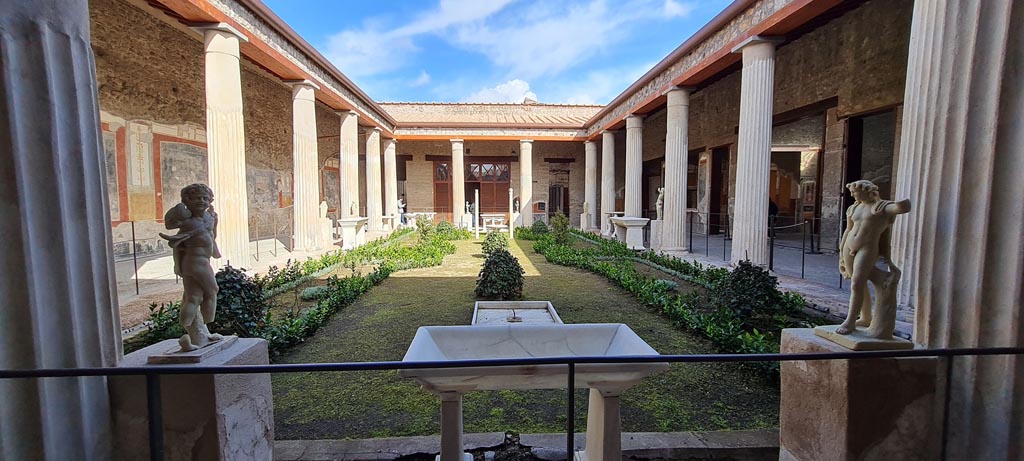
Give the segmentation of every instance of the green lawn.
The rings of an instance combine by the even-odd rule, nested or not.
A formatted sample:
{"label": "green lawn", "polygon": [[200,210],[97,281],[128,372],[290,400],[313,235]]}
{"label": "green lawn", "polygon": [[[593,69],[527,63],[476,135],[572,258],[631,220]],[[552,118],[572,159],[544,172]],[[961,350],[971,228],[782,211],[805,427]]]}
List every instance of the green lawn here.
{"label": "green lawn", "polygon": [[[479,241],[456,241],[457,253],[446,258],[443,266],[398,272],[337,314],[312,337],[277,361],[283,363],[401,360],[419,325],[466,325],[471,321],[476,276],[483,261]],[[309,373],[277,374],[273,379],[277,439],[329,439],[438,434],[439,399],[392,372]],[[622,396],[623,431],[660,431],[745,429],[777,426],[778,413],[778,389],[754,371],[731,364],[679,364],[667,372],[648,379]],[[525,300],[550,300],[565,323],[625,323],[662,354],[714,353],[710,342],[678,329],[671,321],[637,303],[631,295],[597,275],[548,263],[531,249],[532,241],[515,241],[510,249],[526,269]],[[564,431],[565,420],[565,390],[558,390],[473,392],[464,397],[464,423],[466,432],[514,431],[523,433]],[[586,390],[577,390],[576,428],[585,428]]]}

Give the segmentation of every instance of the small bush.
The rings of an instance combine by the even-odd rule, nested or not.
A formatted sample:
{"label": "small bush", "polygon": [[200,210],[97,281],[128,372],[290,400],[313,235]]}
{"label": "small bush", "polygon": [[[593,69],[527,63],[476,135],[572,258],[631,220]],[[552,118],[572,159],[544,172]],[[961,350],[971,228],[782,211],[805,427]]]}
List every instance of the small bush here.
{"label": "small bush", "polygon": [[568,217],[560,213],[558,213],[551,217],[551,234],[554,236],[556,243],[563,245],[570,245],[575,240],[570,230],[570,223]]}
{"label": "small bush", "polygon": [[507,251],[499,249],[490,254],[487,258],[480,272],[475,291],[477,296],[490,299],[511,300],[521,298],[524,280],[524,271],[518,260]]}
{"label": "small bush", "polygon": [[532,225],[530,229],[535,234],[540,235],[547,234],[549,231],[547,224],[541,220],[536,220]]}
{"label": "small bush", "polygon": [[434,225],[430,222],[424,219],[417,219],[416,224],[416,230],[419,236],[421,242],[425,242],[430,240],[434,235],[436,230]]}
{"label": "small bush", "polygon": [[326,286],[311,286],[303,289],[300,294],[300,299],[304,301],[316,301],[329,294],[329,288]]}
{"label": "small bush", "polygon": [[236,334],[242,337],[257,337],[261,332],[269,305],[264,300],[264,292],[262,284],[258,280],[248,276],[243,270],[228,265],[217,272],[216,279],[219,289],[217,296],[217,316],[211,328],[224,333]]}
{"label": "small bush", "polygon": [[516,227],[514,230],[514,238],[518,239],[529,240],[533,241],[539,239],[540,235],[534,233],[532,229],[527,227]]}
{"label": "small bush", "polygon": [[508,251],[509,247],[509,242],[505,233],[499,232],[489,232],[486,236],[482,245],[482,250],[484,255],[487,256],[498,250]]}

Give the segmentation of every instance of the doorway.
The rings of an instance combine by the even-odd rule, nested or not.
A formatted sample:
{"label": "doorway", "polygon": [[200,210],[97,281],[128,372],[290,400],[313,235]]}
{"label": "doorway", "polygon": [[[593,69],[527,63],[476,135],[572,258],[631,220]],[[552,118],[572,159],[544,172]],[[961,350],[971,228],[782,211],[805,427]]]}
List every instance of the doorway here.
{"label": "doorway", "polygon": [[[892,109],[882,112],[868,115],[852,117],[848,120],[847,145],[844,185],[862,179],[867,179],[877,185],[880,198],[889,199],[891,195],[895,138],[895,114]],[[853,204],[853,197],[843,188],[843,211]]]}
{"label": "doorway", "polygon": [[710,177],[711,189],[709,200],[709,234],[716,234],[727,232],[728,218],[728,180],[729,146],[712,148]]}

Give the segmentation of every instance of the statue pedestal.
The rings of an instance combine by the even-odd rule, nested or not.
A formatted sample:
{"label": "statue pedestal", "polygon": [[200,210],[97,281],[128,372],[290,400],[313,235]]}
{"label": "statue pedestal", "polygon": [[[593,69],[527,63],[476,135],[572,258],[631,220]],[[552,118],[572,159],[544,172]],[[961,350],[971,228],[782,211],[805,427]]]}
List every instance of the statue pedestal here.
{"label": "statue pedestal", "polygon": [[580,214],[580,222],[579,229],[583,232],[587,232],[591,230],[589,227],[590,217],[590,213],[585,212]]}
{"label": "statue pedestal", "polygon": [[[789,361],[781,363],[780,448],[780,460],[845,460],[878,459],[924,460],[937,458],[943,417],[942,385],[944,378],[938,358],[910,358],[813,361]],[[812,329],[784,329],[781,341],[781,353],[850,352],[845,348],[816,335]]]}
{"label": "statue pedestal", "polygon": [[326,218],[320,218],[321,234],[321,242],[323,247],[328,248],[332,245],[335,240],[334,237],[334,223],[332,219]]}
{"label": "statue pedestal", "polygon": [[[212,460],[235,459],[271,459],[274,435],[272,394],[270,374],[240,374],[236,375],[167,375],[160,378],[165,459],[207,459]],[[147,400],[145,378],[141,376],[119,376],[109,378],[110,395],[114,426],[116,459],[149,459],[149,448]],[[216,352],[203,356],[200,363],[176,365],[194,367],[230,365],[267,365],[269,361],[266,340],[252,338],[238,338]],[[169,339],[126,355],[120,366],[160,368],[160,365],[147,365],[147,359],[177,347],[177,339]]]}
{"label": "statue pedestal", "polygon": [[346,218],[339,220],[342,231],[342,250],[351,250],[363,245],[366,241],[366,235],[368,218],[362,217],[355,217],[351,218]]}
{"label": "statue pedestal", "polygon": [[650,233],[650,241],[651,249],[655,251],[661,251],[662,247],[662,236],[664,224],[663,220],[657,219],[659,220],[651,220],[650,223],[651,228]]}
{"label": "statue pedestal", "polygon": [[637,250],[645,250],[643,230],[650,220],[646,218],[622,217],[612,217],[611,221],[615,229],[615,235],[618,240],[626,244],[630,249]]}

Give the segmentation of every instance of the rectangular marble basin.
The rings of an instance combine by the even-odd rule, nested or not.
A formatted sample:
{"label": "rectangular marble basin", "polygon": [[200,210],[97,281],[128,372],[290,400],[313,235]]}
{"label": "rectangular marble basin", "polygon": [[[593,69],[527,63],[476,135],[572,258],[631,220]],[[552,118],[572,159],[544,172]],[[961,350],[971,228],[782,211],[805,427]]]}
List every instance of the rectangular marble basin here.
{"label": "rectangular marble basin", "polygon": [[[549,301],[476,301],[471,325],[483,325],[506,324],[510,325],[563,323]],[[514,316],[518,321],[511,320]]]}
{"label": "rectangular marble basin", "polygon": [[[542,357],[660,355],[625,324],[521,324],[514,325],[427,326],[419,328],[402,362]],[[564,388],[567,383],[567,365],[537,365],[533,366],[516,366],[399,370],[400,376],[414,379],[427,389],[435,392],[483,390]],[[607,364],[577,364],[575,384],[578,388],[595,388],[611,391],[621,391],[637,383],[646,376],[666,370],[669,363],[657,363]]]}

